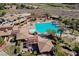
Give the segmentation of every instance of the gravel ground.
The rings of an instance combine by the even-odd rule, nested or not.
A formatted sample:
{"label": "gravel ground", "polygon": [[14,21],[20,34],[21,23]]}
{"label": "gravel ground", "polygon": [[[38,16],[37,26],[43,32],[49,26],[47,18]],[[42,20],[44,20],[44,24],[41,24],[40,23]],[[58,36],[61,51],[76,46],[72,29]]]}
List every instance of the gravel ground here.
{"label": "gravel ground", "polygon": [[[65,17],[72,18],[79,18],[79,10],[65,10],[59,9],[47,8],[49,9],[45,9],[44,12],[50,13],[52,15]],[[18,12],[23,13],[28,12],[32,12],[37,13],[38,12],[39,14],[39,9],[19,9]],[[44,11],[41,9],[40,9],[40,10]]]}
{"label": "gravel ground", "polygon": [[3,51],[1,51],[0,54],[0,56],[10,56],[8,54]]}

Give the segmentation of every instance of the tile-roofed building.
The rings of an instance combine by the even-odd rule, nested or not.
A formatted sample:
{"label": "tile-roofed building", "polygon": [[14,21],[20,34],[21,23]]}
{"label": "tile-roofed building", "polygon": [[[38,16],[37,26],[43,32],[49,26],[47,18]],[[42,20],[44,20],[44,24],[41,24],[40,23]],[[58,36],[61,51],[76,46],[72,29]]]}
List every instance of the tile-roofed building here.
{"label": "tile-roofed building", "polygon": [[16,9],[17,6],[13,5],[7,5],[3,7],[5,7],[5,9]]}
{"label": "tile-roofed building", "polygon": [[38,37],[36,36],[32,37],[29,37],[28,40],[29,44],[34,44],[38,43]]}
{"label": "tile-roofed building", "polygon": [[22,39],[26,39],[28,32],[27,34],[28,31],[26,27],[27,26],[23,26],[19,28],[19,26],[14,26],[13,29],[14,32],[17,32],[16,35],[17,40]]}
{"label": "tile-roofed building", "polygon": [[6,5],[5,7],[4,5],[5,9],[10,9],[12,7],[10,5]]}
{"label": "tile-roofed building", "polygon": [[11,30],[10,30],[6,32],[4,31],[0,31],[0,36],[7,36],[11,35]]}
{"label": "tile-roofed building", "polygon": [[17,32],[16,37],[17,40],[26,39],[26,37],[27,36],[23,35],[23,33],[18,33]]}
{"label": "tile-roofed building", "polygon": [[12,35],[16,35],[16,37],[19,32],[20,32],[19,27],[20,26],[13,26],[12,31],[11,35],[12,33]]}
{"label": "tile-roofed building", "polygon": [[12,5],[12,9],[16,9],[18,7],[16,5]]}
{"label": "tile-roofed building", "polygon": [[1,24],[0,29],[1,30],[6,30],[4,29],[12,30],[12,27],[14,26],[3,26],[5,25],[2,26]]}
{"label": "tile-roofed building", "polygon": [[46,52],[50,52],[53,46],[52,42],[46,39],[47,40],[42,40],[38,41],[38,45],[40,53]]}
{"label": "tile-roofed building", "polygon": [[14,14],[9,14],[11,15],[7,14],[4,16],[4,20],[5,19],[12,21],[17,20],[17,18],[18,16]]}
{"label": "tile-roofed building", "polygon": [[19,30],[19,26],[13,26],[12,30]]}
{"label": "tile-roofed building", "polygon": [[24,13],[20,14],[16,14],[21,17],[30,16],[32,14],[30,13]]}

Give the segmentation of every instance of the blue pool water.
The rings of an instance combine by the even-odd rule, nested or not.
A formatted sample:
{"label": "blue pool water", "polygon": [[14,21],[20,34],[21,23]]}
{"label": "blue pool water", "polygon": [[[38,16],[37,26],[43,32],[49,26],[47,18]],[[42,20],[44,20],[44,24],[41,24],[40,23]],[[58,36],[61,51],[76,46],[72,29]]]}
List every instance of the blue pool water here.
{"label": "blue pool water", "polygon": [[58,25],[53,22],[45,22],[43,23],[37,23],[35,24],[36,30],[36,32],[40,33],[44,33],[47,32],[48,29],[50,29],[56,32],[56,34],[59,34],[58,29],[59,31],[59,26],[56,26]]}

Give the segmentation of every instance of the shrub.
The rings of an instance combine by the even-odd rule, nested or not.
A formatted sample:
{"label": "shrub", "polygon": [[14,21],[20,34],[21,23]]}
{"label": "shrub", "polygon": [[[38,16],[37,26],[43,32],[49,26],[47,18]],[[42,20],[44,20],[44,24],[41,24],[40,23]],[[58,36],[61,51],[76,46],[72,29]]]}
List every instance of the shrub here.
{"label": "shrub", "polygon": [[5,5],[7,4],[3,3],[0,3],[0,10],[3,10]]}
{"label": "shrub", "polygon": [[47,33],[51,35],[55,35],[55,31],[54,31],[50,29],[49,30],[48,28]]}
{"label": "shrub", "polygon": [[6,13],[5,11],[0,11],[0,17],[4,16]]}
{"label": "shrub", "polygon": [[63,50],[62,52],[62,47],[59,45],[57,45],[53,48],[55,48],[55,55],[58,56],[66,56],[65,52]]}
{"label": "shrub", "polygon": [[14,50],[14,54],[20,53],[20,47],[16,47]]}
{"label": "shrub", "polygon": [[3,38],[1,36],[0,38],[0,46],[2,46],[5,42]]}
{"label": "shrub", "polygon": [[17,47],[16,50],[18,54],[20,51],[20,47]]}
{"label": "shrub", "polygon": [[32,20],[32,21],[36,21],[36,17],[35,16]]}

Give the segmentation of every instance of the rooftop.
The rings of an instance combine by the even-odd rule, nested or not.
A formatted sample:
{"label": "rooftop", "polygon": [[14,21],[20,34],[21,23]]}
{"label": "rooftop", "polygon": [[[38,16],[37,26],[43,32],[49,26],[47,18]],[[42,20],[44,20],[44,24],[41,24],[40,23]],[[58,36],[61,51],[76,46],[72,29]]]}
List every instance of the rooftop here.
{"label": "rooftop", "polygon": [[40,53],[45,52],[50,52],[53,46],[52,42],[46,39],[42,40],[42,38],[39,42],[38,40],[38,45]]}

